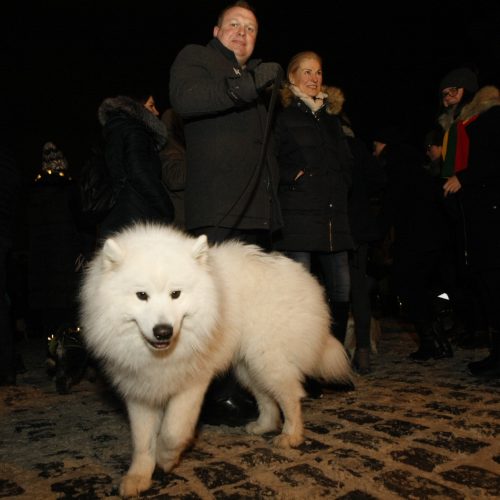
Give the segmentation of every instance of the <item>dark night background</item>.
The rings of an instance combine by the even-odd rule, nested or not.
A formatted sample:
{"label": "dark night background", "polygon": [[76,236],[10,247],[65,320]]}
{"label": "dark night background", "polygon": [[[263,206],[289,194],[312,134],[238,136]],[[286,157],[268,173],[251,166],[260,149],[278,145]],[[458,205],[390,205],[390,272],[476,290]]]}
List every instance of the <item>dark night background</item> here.
{"label": "dark night background", "polygon": [[[100,102],[106,97],[117,94],[126,86],[147,84],[153,89],[161,112],[168,104],[169,68],[177,52],[187,43],[208,43],[218,13],[228,2],[216,0],[198,1],[179,0],[149,1],[67,1],[19,2],[14,16],[5,16],[8,58],[15,66],[15,89],[6,95],[14,118],[9,130],[14,133],[18,161],[28,180],[40,166],[42,144],[51,139],[65,154],[76,173],[99,129],[96,114]],[[252,1],[260,23],[258,40],[254,56],[277,61],[285,67],[290,57],[298,51],[309,49],[319,52],[324,58],[325,83],[340,86],[346,95],[346,109],[358,134],[369,141],[371,130],[383,123],[399,124],[407,129],[417,144],[434,120],[438,107],[437,87],[440,79],[447,71],[461,65],[469,65],[478,70],[480,83],[500,84],[500,2],[477,0],[473,2],[429,1],[399,2],[397,8],[380,1],[368,3],[328,1],[303,3],[301,9],[283,1]]]}

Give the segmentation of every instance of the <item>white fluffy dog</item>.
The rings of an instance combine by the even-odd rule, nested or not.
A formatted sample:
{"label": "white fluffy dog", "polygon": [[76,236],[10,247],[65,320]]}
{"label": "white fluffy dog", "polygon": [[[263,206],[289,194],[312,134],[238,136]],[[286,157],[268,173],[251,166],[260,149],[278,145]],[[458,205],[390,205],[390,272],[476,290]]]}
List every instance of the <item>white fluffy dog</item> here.
{"label": "white fluffy dog", "polygon": [[81,324],[86,345],[99,358],[127,405],[133,442],[132,463],[120,486],[121,496],[135,495],[150,487],[152,474],[156,464],[166,471],[172,469],[193,437],[204,395],[214,375],[225,370],[232,364],[240,382],[253,393],[258,403],[259,418],[245,428],[252,434],[281,431],[273,441],[279,447],[297,447],[303,440],[303,425],[301,413],[302,381],[306,375],[330,381],[346,381],[351,379],[350,363],[343,347],[330,333],[330,316],[323,290],[314,277],[299,264],[278,253],[266,254],[257,247],[234,241],[210,247],[205,236],[195,238],[168,226],[139,224],[126,229],[108,239],[87,268],[81,293]]}

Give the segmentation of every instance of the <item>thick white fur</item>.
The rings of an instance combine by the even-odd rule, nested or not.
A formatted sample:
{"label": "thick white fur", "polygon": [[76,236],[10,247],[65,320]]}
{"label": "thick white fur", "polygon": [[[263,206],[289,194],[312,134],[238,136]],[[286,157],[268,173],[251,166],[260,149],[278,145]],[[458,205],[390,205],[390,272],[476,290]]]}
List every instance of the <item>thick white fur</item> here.
{"label": "thick white fur", "polygon": [[[192,439],[205,392],[213,376],[232,364],[239,379],[256,397],[260,414],[258,420],[247,425],[248,432],[256,434],[282,430],[273,442],[279,447],[296,447],[304,440],[300,401],[304,394],[302,383],[305,375],[331,380],[345,381],[351,378],[350,364],[344,348],[330,333],[330,315],[322,287],[301,265],[279,254],[266,254],[256,247],[234,242],[209,247],[205,236],[194,238],[169,226],[151,225],[135,225],[109,239],[87,268],[81,293],[81,324],[88,348],[99,358],[127,404],[133,443],[132,463],[120,486],[122,496],[132,496],[149,488],[155,463],[167,472],[176,465],[182,452]],[[158,350],[147,341],[154,341],[153,328],[157,325],[172,326],[170,346]],[[281,425],[280,408],[285,419]]]}

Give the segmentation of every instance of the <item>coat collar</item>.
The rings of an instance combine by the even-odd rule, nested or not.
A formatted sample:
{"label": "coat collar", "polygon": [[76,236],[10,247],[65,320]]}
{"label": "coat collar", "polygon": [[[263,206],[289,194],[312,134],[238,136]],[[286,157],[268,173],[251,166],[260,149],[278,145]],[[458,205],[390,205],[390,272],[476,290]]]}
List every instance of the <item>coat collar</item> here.
{"label": "coat collar", "polygon": [[[486,86],[478,90],[471,101],[471,102],[463,106],[456,120],[465,121],[476,115],[481,114],[488,110],[492,107],[500,105],[500,92],[498,88],[494,86]],[[439,116],[438,121],[444,130],[448,130],[455,121],[451,112],[445,112]]]}
{"label": "coat collar", "polygon": [[[220,40],[215,37],[206,45],[221,53],[225,58],[229,60],[235,69],[240,69],[242,68],[238,62],[235,55],[233,51],[224,46],[220,41]],[[255,68],[261,61],[260,59],[249,59],[245,65],[245,68],[251,70]]]}
{"label": "coat collar", "polygon": [[[341,113],[345,99],[343,92],[340,88],[324,86],[321,89],[321,94],[327,95],[324,99],[324,105],[327,114],[338,115]],[[289,106],[298,99],[304,100],[302,98],[297,96],[292,90],[288,84],[281,90],[281,100],[284,107],[288,107]]]}
{"label": "coat collar", "polygon": [[143,105],[131,98],[126,96],[118,96],[116,97],[108,98],[103,101],[98,110],[98,118],[100,123],[104,126],[113,118],[119,114],[126,115],[142,123],[149,130],[153,137],[158,149],[160,149],[165,145],[167,138],[167,132],[165,124],[143,106]]}

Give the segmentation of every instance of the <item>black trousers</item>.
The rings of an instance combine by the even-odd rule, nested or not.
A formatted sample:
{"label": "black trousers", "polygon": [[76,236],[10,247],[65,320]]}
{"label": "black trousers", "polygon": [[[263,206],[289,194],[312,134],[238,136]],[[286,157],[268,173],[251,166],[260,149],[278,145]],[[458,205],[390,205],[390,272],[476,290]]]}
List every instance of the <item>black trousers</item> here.
{"label": "black trousers", "polygon": [[373,279],[367,273],[368,252],[369,244],[364,242],[349,254],[349,268],[351,279],[351,309],[354,321],[356,344],[356,348],[370,348],[370,331],[372,311],[371,304],[371,290],[373,286]]}

